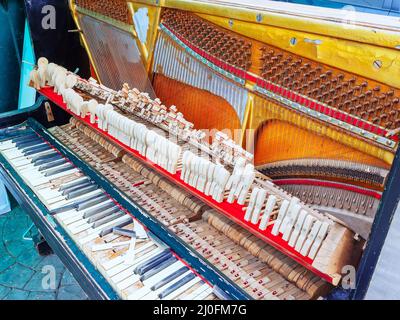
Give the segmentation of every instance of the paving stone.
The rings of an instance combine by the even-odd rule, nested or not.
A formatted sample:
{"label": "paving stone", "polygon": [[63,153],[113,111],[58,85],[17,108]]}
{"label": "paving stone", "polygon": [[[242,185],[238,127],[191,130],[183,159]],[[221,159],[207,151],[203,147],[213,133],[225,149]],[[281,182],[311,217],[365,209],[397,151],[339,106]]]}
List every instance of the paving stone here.
{"label": "paving stone", "polygon": [[10,240],[12,241],[7,240],[6,239],[4,243],[7,250],[10,254],[10,255],[14,257],[18,257],[20,255],[26,250],[30,250],[34,249],[31,241],[15,240]]}
{"label": "paving stone", "polygon": [[7,239],[8,240],[16,240],[27,241],[22,239],[23,235],[27,231],[31,224],[27,219],[26,217],[20,216],[19,217],[12,219],[10,219],[4,224],[3,229],[3,238]]}
{"label": "paving stone", "polygon": [[7,269],[14,264],[15,264],[16,260],[16,259],[8,255],[3,255],[0,251],[1,256],[0,263],[0,273]]}
{"label": "paving stone", "polygon": [[60,288],[58,292],[57,299],[58,300],[86,300],[88,299],[86,295],[81,288],[77,285],[68,285],[70,286],[65,286]]}
{"label": "paving stone", "polygon": [[2,299],[7,300],[26,300],[30,293],[30,291],[21,290],[17,289],[11,289],[7,295]]}
{"label": "paving stone", "polygon": [[[19,207],[15,207],[10,213],[0,216],[0,299],[15,300],[46,300],[63,299],[80,300],[88,298],[73,277],[70,272],[66,270],[60,259],[54,254],[49,256],[43,257],[39,255],[34,246],[32,241],[23,240],[22,236],[31,224],[30,218]],[[46,290],[42,286],[42,280],[45,275],[41,273],[43,267],[49,265],[55,267],[56,277],[55,289]],[[38,233],[37,229],[33,228],[30,233]]]}
{"label": "paving stone", "polygon": [[56,293],[54,292],[30,292],[30,293],[27,298],[27,300],[55,300],[56,296]]}
{"label": "paving stone", "polygon": [[5,257],[3,256],[8,255],[8,253],[6,249],[4,244],[3,243],[1,235],[0,237],[0,257]]}
{"label": "paving stone", "polygon": [[2,284],[10,287],[22,289],[30,279],[34,273],[32,270],[23,266],[18,264],[14,264],[14,265],[10,267],[4,271],[0,274],[0,284]]}
{"label": "paving stone", "polygon": [[11,290],[11,288],[1,285],[0,286],[0,300],[4,299]]}
{"label": "paving stone", "polygon": [[37,265],[43,261],[44,257],[39,255],[39,254],[35,249],[31,249],[29,248],[24,251],[16,258],[17,262],[21,264],[30,268],[32,268]]}
{"label": "paving stone", "polygon": [[61,282],[61,286],[73,285],[77,285],[77,281],[76,280],[71,273],[67,270],[65,270],[64,274],[63,274]]}

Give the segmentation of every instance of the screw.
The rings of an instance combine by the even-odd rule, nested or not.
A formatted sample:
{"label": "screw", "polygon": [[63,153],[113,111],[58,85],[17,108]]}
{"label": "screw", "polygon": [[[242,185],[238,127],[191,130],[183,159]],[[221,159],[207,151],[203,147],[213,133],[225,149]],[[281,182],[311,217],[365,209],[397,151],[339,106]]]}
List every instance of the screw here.
{"label": "screw", "polygon": [[380,69],[381,68],[383,63],[382,62],[381,60],[376,60],[373,62],[373,66],[377,69]]}

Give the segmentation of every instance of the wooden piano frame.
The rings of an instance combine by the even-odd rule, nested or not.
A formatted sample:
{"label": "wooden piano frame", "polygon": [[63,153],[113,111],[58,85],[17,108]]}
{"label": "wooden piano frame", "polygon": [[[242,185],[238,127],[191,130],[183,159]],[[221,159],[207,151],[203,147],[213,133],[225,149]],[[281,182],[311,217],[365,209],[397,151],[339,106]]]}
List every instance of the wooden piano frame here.
{"label": "wooden piano frame", "polygon": [[[48,216],[47,210],[18,176],[11,167],[4,165],[4,159],[0,158],[0,178],[6,185],[21,206],[28,214],[56,253],[78,281],[90,298],[95,299],[118,299],[117,295],[101,275],[95,269],[85,256],[81,254],[70,238],[59,228],[55,228]],[[210,282],[231,293],[232,299],[248,299],[239,288],[234,286],[211,266],[208,262],[195,256],[192,251],[180,240],[163,227],[153,218],[142,214],[141,209],[121,193],[111,186],[96,172],[48,134],[44,127],[37,122],[29,120],[30,124],[43,135],[91,178],[100,185],[116,200],[143,223],[162,240],[172,247],[176,253],[184,259],[202,276]],[[366,293],[376,265],[400,197],[400,190],[398,182],[400,178],[400,150],[397,150],[376,217],[363,255],[357,273],[356,289],[344,292],[348,299],[363,299]],[[50,60],[61,64],[66,61],[71,62],[69,56],[72,52],[67,44],[72,42],[75,46],[79,41],[79,37],[65,39],[65,52],[61,53],[46,49],[46,43],[51,43],[48,38],[41,38],[40,28],[32,27],[31,32],[36,40],[35,49],[40,48],[36,56],[47,56]],[[8,126],[19,123],[31,117],[35,118],[42,124],[51,126],[59,123],[47,124],[43,104],[44,99],[39,98],[37,103],[32,107],[21,112],[16,112],[0,115],[0,127]],[[37,14],[39,5],[31,2],[27,6],[27,15],[31,25],[40,25]],[[66,124],[69,114],[52,103],[56,119],[62,119]],[[84,65],[77,54],[73,63],[80,66]],[[49,38],[59,39],[59,35],[55,35],[56,29]],[[182,1],[169,1],[176,6],[181,5]],[[223,8],[216,5],[216,10],[223,14]],[[58,1],[50,0],[48,4],[56,4],[60,7]],[[180,186],[188,191],[194,193],[186,186],[182,184]],[[82,67],[84,72],[88,73],[88,65]],[[144,3],[159,3],[155,1],[140,1]],[[256,17],[255,11],[249,17]],[[64,13],[69,13],[67,5]],[[324,17],[329,21],[329,17]],[[336,32],[332,28],[331,32]]]}

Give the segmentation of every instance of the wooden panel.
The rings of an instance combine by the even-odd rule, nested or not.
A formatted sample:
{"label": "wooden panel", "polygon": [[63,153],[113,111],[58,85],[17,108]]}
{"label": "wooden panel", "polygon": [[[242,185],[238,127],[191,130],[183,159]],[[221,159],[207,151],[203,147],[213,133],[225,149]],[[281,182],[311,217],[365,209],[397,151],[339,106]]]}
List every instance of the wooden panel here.
{"label": "wooden panel", "polygon": [[[233,107],[227,101],[204,90],[198,89],[166,77],[160,74],[155,74],[153,86],[157,95],[165,105],[176,105],[179,111],[183,113],[186,119],[194,124],[196,129],[217,129],[229,133],[241,128],[240,121]],[[233,137],[237,140],[240,141],[240,137]]]}
{"label": "wooden panel", "polygon": [[272,120],[267,122],[258,130],[255,146],[255,164],[260,165],[272,162],[291,159],[314,158],[332,159],[353,161],[376,166],[386,168],[390,167],[381,160],[322,136],[314,134],[306,130],[285,122],[277,120]]}

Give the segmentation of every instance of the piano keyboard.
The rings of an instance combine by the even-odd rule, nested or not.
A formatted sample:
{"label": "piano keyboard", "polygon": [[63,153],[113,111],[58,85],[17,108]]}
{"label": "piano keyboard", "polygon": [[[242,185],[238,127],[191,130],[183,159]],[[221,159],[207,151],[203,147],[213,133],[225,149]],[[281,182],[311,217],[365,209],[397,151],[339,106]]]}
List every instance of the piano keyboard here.
{"label": "piano keyboard", "polygon": [[[149,232],[134,218],[100,187],[42,137],[32,130],[28,130],[23,134],[0,142],[0,152],[12,166],[45,206],[58,223],[70,236],[81,250],[108,281],[122,299],[149,299],[153,300],[188,299],[218,299],[213,292],[213,288],[180,259],[172,250]],[[106,157],[112,157],[111,153]]]}

